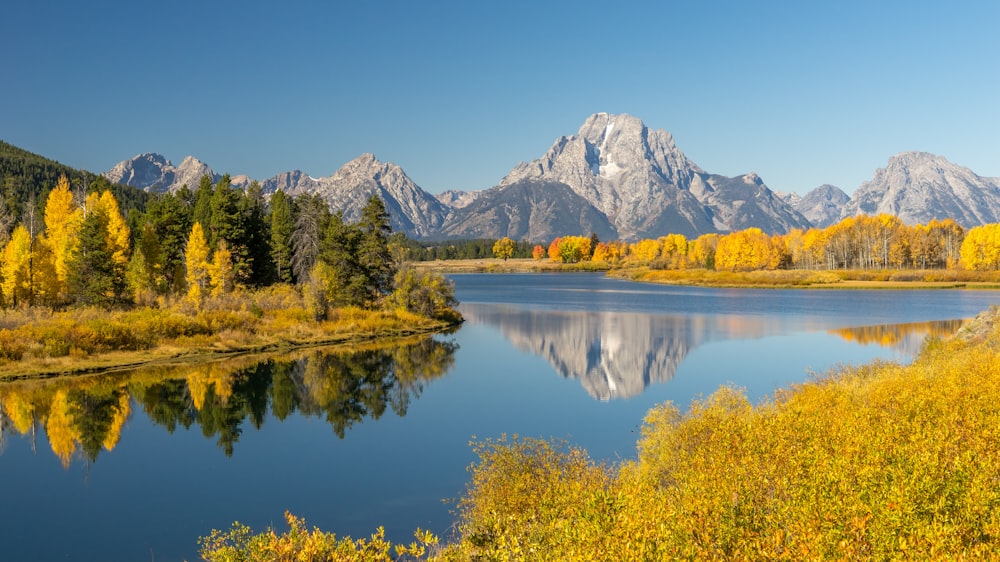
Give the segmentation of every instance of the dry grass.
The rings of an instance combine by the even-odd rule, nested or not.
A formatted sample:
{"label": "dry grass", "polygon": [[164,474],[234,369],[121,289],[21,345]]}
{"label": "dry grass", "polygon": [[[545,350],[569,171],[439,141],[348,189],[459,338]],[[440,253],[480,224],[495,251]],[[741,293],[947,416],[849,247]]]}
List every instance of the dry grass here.
{"label": "dry grass", "polygon": [[83,308],[59,312],[36,310],[5,311],[0,316],[0,379],[87,372],[118,366],[133,366],[185,356],[201,356],[262,351],[272,349],[397,337],[443,330],[449,325],[445,322],[425,318],[403,311],[371,311],[351,307],[336,311],[332,320],[314,322],[298,293],[293,287],[272,287],[258,292],[243,292],[206,300],[199,309],[184,300],[161,302],[159,307],[107,312],[101,309]]}

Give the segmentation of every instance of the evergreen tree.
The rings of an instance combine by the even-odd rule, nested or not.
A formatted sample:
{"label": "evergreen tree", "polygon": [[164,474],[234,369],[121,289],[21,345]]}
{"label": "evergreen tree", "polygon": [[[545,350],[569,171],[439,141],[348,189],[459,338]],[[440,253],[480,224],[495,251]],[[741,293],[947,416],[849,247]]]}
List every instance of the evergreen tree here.
{"label": "evergreen tree", "polygon": [[247,239],[248,235],[243,212],[244,205],[241,191],[232,188],[229,175],[225,174],[216,185],[210,203],[210,230],[207,234],[209,246],[214,249],[218,247],[220,241],[225,239],[229,251],[231,252],[234,271],[237,280],[241,283],[247,282],[252,277],[252,265],[248,256]]}
{"label": "evergreen tree", "polygon": [[[190,191],[182,188],[176,195],[164,194],[152,200],[148,205],[145,220],[157,237],[162,251],[162,271],[168,285],[176,291],[182,290],[185,268],[184,249],[193,224],[192,219],[192,208],[184,197],[184,192],[190,195]],[[146,255],[148,261],[151,257],[147,250]]]}
{"label": "evergreen tree", "polygon": [[88,213],[80,228],[78,245],[69,263],[69,272],[67,286],[70,294],[78,303],[108,307],[122,300],[125,291],[124,264],[118,262],[114,257],[115,250],[108,244],[109,234],[109,217],[102,209]]}
{"label": "evergreen tree", "polygon": [[321,241],[330,218],[329,206],[317,195],[304,194],[297,197],[294,208],[297,211],[294,230],[290,240],[293,248],[292,266],[294,277],[300,281],[308,279],[319,254]]}
{"label": "evergreen tree", "polygon": [[272,196],[270,200],[270,256],[275,269],[276,278],[279,282],[290,283],[294,282],[291,265],[292,257],[292,251],[291,240],[295,225],[293,220],[291,200],[279,189]]}
{"label": "evergreen tree", "polygon": [[359,261],[359,249],[363,236],[357,225],[345,223],[342,212],[337,211],[329,220],[322,239],[320,254],[317,260],[326,267],[313,268],[312,277],[319,276],[323,279],[313,279],[324,287],[326,301],[335,305],[365,305],[368,295],[368,281],[366,273]]}
{"label": "evergreen tree", "polygon": [[242,213],[245,235],[246,258],[249,264],[249,275],[245,282],[256,287],[268,285],[274,282],[276,278],[275,267],[271,257],[271,228],[261,187],[255,180],[247,189],[242,200]]}
{"label": "evergreen tree", "polygon": [[362,216],[359,224],[360,234],[357,256],[359,265],[366,280],[365,287],[368,303],[373,304],[392,291],[393,281],[397,268],[388,247],[389,238],[392,233],[389,215],[382,200],[376,194],[372,194],[362,211]]}
{"label": "evergreen tree", "polygon": [[192,212],[192,224],[195,222],[202,224],[203,228],[210,224],[212,211],[211,210],[211,202],[213,195],[213,187],[212,178],[207,175],[203,175],[200,179],[199,184],[192,195],[193,199]]}

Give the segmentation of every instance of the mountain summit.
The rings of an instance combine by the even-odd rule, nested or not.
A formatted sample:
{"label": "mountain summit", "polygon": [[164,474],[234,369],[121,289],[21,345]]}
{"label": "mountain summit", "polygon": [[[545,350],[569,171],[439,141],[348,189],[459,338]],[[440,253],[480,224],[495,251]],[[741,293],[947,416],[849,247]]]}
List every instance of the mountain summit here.
{"label": "mountain summit", "polygon": [[1000,178],[987,178],[976,175],[972,170],[952,163],[943,157],[923,152],[904,152],[890,158],[885,168],[877,168],[871,180],[862,183],[844,208],[842,216],[885,213],[895,215],[908,224],[925,224],[933,220],[951,218],[966,228],[1000,221]]}
{"label": "mountain summit", "polygon": [[158,154],[150,152],[141,154],[121,162],[102,175],[111,182],[125,184],[150,192],[170,192],[179,190],[184,184],[194,190],[203,175],[207,175],[217,181],[222,177],[213,171],[206,164],[191,156],[186,157],[179,166],[174,166],[171,161]]}
{"label": "mountain summit", "polygon": [[499,187],[523,182],[551,182],[565,184],[608,218],[623,238],[649,238],[672,232],[693,236],[709,232],[734,230],[753,225],[776,233],[807,226],[808,222],[783,200],[775,196],[754,173],[733,179],[709,174],[687,158],[677,147],[671,134],[666,130],[651,130],[638,118],[625,114],[597,113],[587,118],[576,135],[560,137],[541,159],[518,165],[501,181]]}
{"label": "mountain summit", "polygon": [[366,201],[372,194],[377,194],[383,199],[390,214],[394,230],[401,231],[418,238],[437,236],[449,208],[418,186],[397,164],[380,162],[372,153],[366,153],[345,164],[331,176],[323,178],[313,178],[300,171],[287,172],[262,182],[263,193],[272,193],[279,189],[291,195],[310,193],[319,195],[335,210],[343,210],[346,221],[358,221]]}

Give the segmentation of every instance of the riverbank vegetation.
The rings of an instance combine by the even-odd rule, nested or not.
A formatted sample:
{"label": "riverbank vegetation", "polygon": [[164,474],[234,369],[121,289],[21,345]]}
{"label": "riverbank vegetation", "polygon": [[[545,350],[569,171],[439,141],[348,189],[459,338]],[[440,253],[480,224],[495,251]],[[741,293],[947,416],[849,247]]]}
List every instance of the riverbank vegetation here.
{"label": "riverbank vegetation", "polygon": [[972,285],[1000,287],[1000,224],[985,225],[966,230],[952,220],[932,221],[926,225],[905,226],[897,217],[883,215],[850,217],[826,228],[797,229],[783,235],[767,235],[756,227],[724,234],[706,234],[691,240],[679,234],[631,242],[598,240],[596,235],[555,237],[548,246],[536,245],[531,253],[536,265],[528,265],[526,260],[505,265],[503,269],[544,270],[543,264],[558,264],[562,270],[609,271],[609,275],[632,280],[662,283],[736,287],[756,287],[849,286],[853,287],[896,286],[952,287]]}
{"label": "riverbank vegetation", "polygon": [[683,412],[669,403],[652,408],[643,424],[637,459],[610,466],[592,461],[585,451],[564,443],[513,436],[475,443],[477,457],[465,495],[457,501],[456,535],[444,544],[436,537],[418,529],[415,542],[394,549],[381,531],[357,540],[305,528],[305,522],[289,515],[291,530],[255,532],[241,525],[203,537],[201,555],[207,560],[392,560],[401,555],[430,560],[654,560],[677,559],[719,560],[882,559],[993,559],[1000,555],[1000,397],[1000,311],[993,309],[980,316],[948,341],[932,340],[910,366],[882,363],[841,369],[775,393],[773,398],[752,405],[739,389],[723,388]]}
{"label": "riverbank vegetation", "polygon": [[64,175],[40,205],[26,205],[14,230],[9,214],[0,217],[0,374],[37,374],[96,368],[192,352],[250,350],[279,346],[401,335],[436,330],[459,321],[451,284],[438,274],[404,268],[394,257],[389,216],[380,198],[371,196],[357,221],[350,223],[315,196],[286,197],[280,190],[266,202],[258,184],[244,190],[232,188],[227,175],[216,184],[204,176],[197,189],[159,195],[125,219],[111,190],[74,191]]}

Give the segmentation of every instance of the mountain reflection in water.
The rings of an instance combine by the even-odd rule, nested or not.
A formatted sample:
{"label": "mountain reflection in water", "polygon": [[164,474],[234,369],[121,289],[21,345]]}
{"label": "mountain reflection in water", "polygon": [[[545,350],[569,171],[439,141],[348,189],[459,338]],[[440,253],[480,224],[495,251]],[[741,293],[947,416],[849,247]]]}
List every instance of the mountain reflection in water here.
{"label": "mountain reflection in water", "polygon": [[[679,315],[608,311],[570,311],[532,310],[514,306],[489,304],[463,304],[462,313],[468,322],[493,326],[518,349],[545,358],[562,377],[578,380],[589,395],[598,400],[633,397],[642,393],[650,384],[670,381],[687,355],[698,346],[714,341],[737,339],[755,339],[786,333],[789,329],[789,320],[773,316],[709,315],[689,314]],[[823,325],[799,326],[809,330],[825,330],[848,341],[865,344],[873,343],[914,355],[927,335],[944,336],[954,333],[962,326],[963,320],[939,321],[828,329]]]}
{"label": "mountain reflection in water", "polygon": [[7,383],[0,385],[0,438],[13,432],[34,437],[39,428],[44,431],[52,451],[67,469],[75,457],[94,464],[102,450],[113,451],[135,406],[143,409],[151,421],[173,433],[179,427],[199,426],[206,437],[214,437],[227,456],[231,456],[246,423],[259,430],[269,413],[281,421],[296,411],[306,417],[323,418],[341,439],[354,424],[367,418],[378,419],[388,410],[399,416],[405,416],[410,401],[421,394],[424,383],[446,374],[452,367],[457,344],[428,338],[356,351],[313,350],[264,360],[257,356],[191,365],[150,368],[130,372]]}

